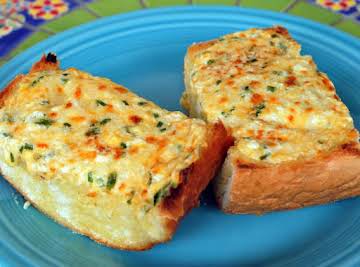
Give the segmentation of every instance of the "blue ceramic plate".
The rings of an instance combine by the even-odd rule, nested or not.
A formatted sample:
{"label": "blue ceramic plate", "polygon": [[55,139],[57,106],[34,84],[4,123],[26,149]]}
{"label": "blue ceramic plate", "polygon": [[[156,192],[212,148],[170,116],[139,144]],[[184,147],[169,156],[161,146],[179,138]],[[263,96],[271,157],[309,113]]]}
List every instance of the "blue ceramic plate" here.
{"label": "blue ceramic plate", "polygon": [[[57,224],[31,207],[27,210],[22,209],[23,200],[6,181],[0,178],[0,266],[141,266],[177,265],[196,266],[239,266],[243,265],[272,266],[360,266],[360,198],[288,212],[278,212],[263,216],[237,215],[225,215],[217,209],[211,197],[211,192],[205,193],[206,204],[192,211],[182,222],[172,241],[145,252],[125,252],[104,247]],[[212,7],[183,7],[135,12],[130,14],[111,17],[78,27],[49,39],[26,51],[0,69],[0,89],[17,74],[28,70],[31,64],[45,52],[53,51],[58,54],[64,68],[73,66],[96,75],[107,77],[132,89],[139,94],[170,110],[180,110],[179,98],[183,89],[183,59],[187,46],[194,42],[212,39],[220,35],[253,27],[263,27],[280,24],[288,28],[295,39],[303,45],[303,53],[312,55],[322,71],[327,72],[335,84],[340,96],[350,109],[357,126],[360,127],[360,41],[336,30],[299,18],[277,13],[238,8]]]}

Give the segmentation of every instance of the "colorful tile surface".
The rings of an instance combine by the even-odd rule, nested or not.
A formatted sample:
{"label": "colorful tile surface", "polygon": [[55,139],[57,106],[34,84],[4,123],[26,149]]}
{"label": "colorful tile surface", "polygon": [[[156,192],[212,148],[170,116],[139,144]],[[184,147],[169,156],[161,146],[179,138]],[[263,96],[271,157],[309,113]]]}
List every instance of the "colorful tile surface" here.
{"label": "colorful tile surface", "polygon": [[205,4],[210,5],[226,5],[265,9],[276,11],[284,12],[303,17],[333,26],[352,35],[360,37],[360,0],[257,0],[0,0],[0,66],[10,58],[24,50],[56,33],[93,20],[103,16],[108,16],[138,10],[138,9],[191,4],[196,5],[201,5]]}

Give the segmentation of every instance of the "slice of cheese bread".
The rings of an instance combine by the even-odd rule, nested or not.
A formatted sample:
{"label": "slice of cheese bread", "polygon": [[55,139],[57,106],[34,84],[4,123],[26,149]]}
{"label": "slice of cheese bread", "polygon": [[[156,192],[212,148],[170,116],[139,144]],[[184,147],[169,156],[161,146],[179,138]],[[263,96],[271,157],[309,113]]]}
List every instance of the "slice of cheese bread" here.
{"label": "slice of cheese bread", "polygon": [[215,190],[218,203],[225,212],[234,213],[261,213],[283,209],[292,209],[360,195],[360,154],[357,131],[354,127],[349,111],[337,95],[333,84],[325,74],[320,72],[310,56],[300,56],[300,45],[290,37],[286,29],[279,27],[264,29],[253,29],[224,36],[216,40],[192,45],[188,50],[185,60],[185,76],[186,90],[183,95],[182,104],[189,111],[191,116],[201,118],[209,122],[222,121],[235,138],[235,145],[230,149],[221,174],[215,181]]}
{"label": "slice of cheese bread", "polygon": [[49,54],[35,64],[29,74],[17,76],[0,95],[0,169],[4,177],[36,207],[58,222],[105,245],[120,249],[139,250],[148,249],[157,243],[169,240],[172,236],[179,221],[198,201],[199,194],[206,186],[223,160],[231,140],[220,122],[208,127],[203,121],[188,118],[180,112],[169,112],[127,90],[127,89],[104,78],[95,77],[73,68],[61,70],[55,55]]}

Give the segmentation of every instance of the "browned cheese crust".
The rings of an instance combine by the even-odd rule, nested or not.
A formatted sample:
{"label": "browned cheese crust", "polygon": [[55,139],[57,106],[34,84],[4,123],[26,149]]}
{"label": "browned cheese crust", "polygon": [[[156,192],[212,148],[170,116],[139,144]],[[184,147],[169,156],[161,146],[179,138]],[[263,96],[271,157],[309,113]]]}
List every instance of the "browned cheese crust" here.
{"label": "browned cheese crust", "polygon": [[[318,153],[315,157],[286,161],[275,164],[270,164],[257,160],[250,160],[246,158],[231,158],[229,153],[222,170],[222,175],[215,178],[214,189],[218,205],[225,213],[252,214],[261,214],[272,211],[293,209],[335,201],[360,195],[360,153],[359,142],[344,143],[335,149]],[[191,72],[194,62],[199,55],[219,42],[217,39],[205,42],[194,44],[189,47],[185,59],[185,78],[186,90],[182,99],[182,105],[190,112],[191,116],[203,118],[210,122],[203,113],[195,107],[199,104],[196,97],[190,96],[191,82]],[[286,29],[281,27],[275,27],[263,30],[282,36],[292,44],[299,46],[291,37]],[[223,122],[229,131],[233,131],[232,125]],[[356,137],[358,132],[354,128],[349,134]],[[225,83],[225,79],[219,75],[216,79],[223,79],[221,85]],[[200,72],[197,68],[196,76]]]}
{"label": "browned cheese crust", "polygon": [[[53,211],[50,212],[31,200],[31,198],[12,181],[11,177],[7,177],[3,175],[3,177],[35,207],[54,220],[80,234],[85,235],[94,240],[106,246],[118,249],[132,250],[137,251],[150,249],[155,245],[159,243],[165,242],[171,239],[181,218],[183,218],[190,209],[197,205],[199,196],[212,178],[224,159],[227,150],[232,144],[232,139],[228,134],[224,127],[220,122],[208,127],[207,137],[207,144],[200,153],[200,158],[189,167],[181,172],[182,181],[176,189],[171,189],[170,195],[162,200],[159,205],[159,214],[165,218],[164,223],[166,230],[166,236],[162,240],[137,246],[128,246],[97,237],[93,233],[91,229],[80,228],[59,216]],[[32,67],[31,71],[52,70],[59,69],[59,61],[49,62],[46,56],[44,56]],[[23,78],[23,75],[19,75],[0,93],[0,105],[3,105],[5,98],[11,94],[12,89],[16,87],[18,82]]]}

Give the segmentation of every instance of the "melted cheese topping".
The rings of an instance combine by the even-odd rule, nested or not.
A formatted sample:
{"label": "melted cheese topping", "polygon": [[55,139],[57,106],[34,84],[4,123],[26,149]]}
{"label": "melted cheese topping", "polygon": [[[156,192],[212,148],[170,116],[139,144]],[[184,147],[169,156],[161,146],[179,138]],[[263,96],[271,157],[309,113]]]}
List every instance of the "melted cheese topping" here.
{"label": "melted cheese topping", "polygon": [[192,115],[201,117],[210,122],[222,120],[226,126],[232,130],[234,136],[237,140],[236,147],[231,150],[239,157],[275,163],[283,161],[313,156],[320,152],[329,150],[350,141],[357,141],[357,132],[354,128],[352,119],[347,108],[336,94],[334,86],[325,74],[319,72],[311,57],[300,55],[300,45],[290,38],[284,28],[272,28],[264,30],[254,29],[224,36],[210,43],[208,47],[191,55],[191,62],[186,63],[186,72],[187,90],[183,97],[183,102],[191,111]]}
{"label": "melted cheese topping", "polygon": [[98,194],[108,193],[115,194],[125,202],[148,210],[168,194],[170,189],[176,187],[180,182],[180,171],[186,168],[199,158],[200,151],[206,144],[206,126],[202,121],[189,119],[180,112],[169,112],[160,108],[153,103],[139,97],[120,86],[106,79],[94,77],[74,69],[63,71],[47,71],[31,73],[23,77],[5,101],[4,105],[0,110],[0,147],[3,160],[10,165],[21,165],[31,175],[45,180],[58,179],[76,186],[86,186],[89,197],[94,197]]}

